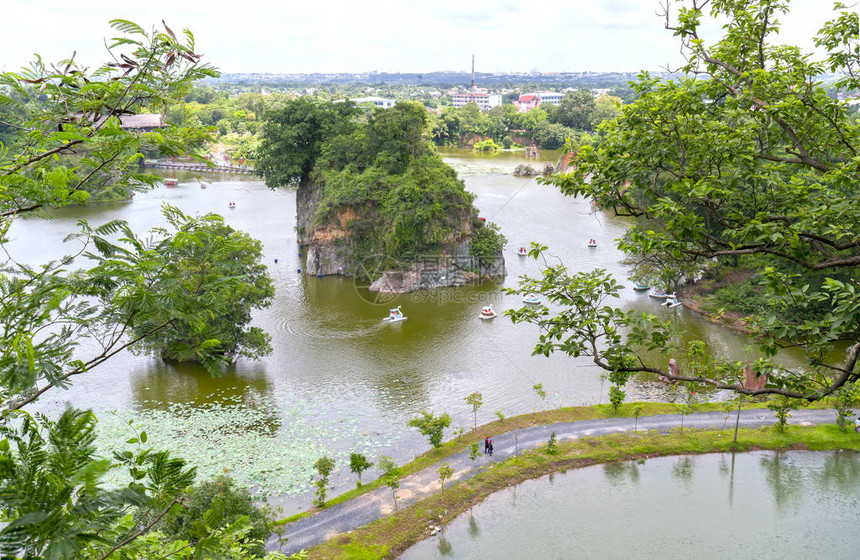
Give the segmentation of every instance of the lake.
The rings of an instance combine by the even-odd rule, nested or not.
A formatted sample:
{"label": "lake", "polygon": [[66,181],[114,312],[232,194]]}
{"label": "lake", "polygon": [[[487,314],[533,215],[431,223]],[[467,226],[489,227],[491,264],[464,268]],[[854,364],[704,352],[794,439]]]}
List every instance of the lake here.
{"label": "lake", "polygon": [[606,558],[664,559],[669,558],[732,558],[737,560],[768,558],[856,558],[860,540],[856,525],[860,515],[860,502],[855,498],[860,486],[860,454],[853,452],[767,452],[667,457],[575,469],[526,482],[491,495],[487,499],[451,522],[439,535],[416,544],[399,557],[403,560],[454,559],[487,560]]}
{"label": "lake", "polygon": [[[516,286],[520,274],[539,275],[542,263],[516,255],[517,248],[536,241],[548,246],[551,258],[575,270],[607,269],[628,285],[618,303],[625,308],[639,308],[671,317],[693,335],[705,338],[716,350],[741,359],[748,339],[703,321],[683,308],[666,310],[642,293],[633,292],[614,242],[626,229],[626,222],[593,209],[588,201],[565,197],[552,187],[510,174],[525,159],[520,152],[480,156],[462,150],[442,153],[474,194],[480,215],[498,224],[509,241],[505,254],[508,275],[503,281],[402,295],[384,302],[348,277],[311,278],[296,272],[304,266],[295,231],[295,190],[270,190],[261,182],[245,176],[212,175],[203,178],[208,188],[202,189],[197,175],[178,174],[178,188],[158,187],[129,201],[56,210],[51,221],[32,217],[17,220],[10,233],[9,253],[25,262],[42,262],[77,250],[63,240],[81,218],[95,225],[111,219],[126,219],[138,234],[166,224],[159,209],[167,203],[189,214],[214,212],[224,215],[228,224],[261,240],[277,293],[271,307],[255,314],[254,323],[272,334],[273,353],[259,361],[240,360],[215,379],[194,364],[165,364],[159,359],[124,352],[99,368],[80,376],[69,390],[50,390],[31,410],[54,413],[68,403],[97,411],[105,452],[118,447],[137,430],[146,430],[152,446],[169,449],[197,464],[201,478],[226,473],[281,508],[286,515],[307,509],[312,500],[312,465],[323,453],[336,458],[338,467],[332,479],[332,496],[355,485],[347,467],[349,452],[362,452],[372,460],[384,453],[403,463],[429,448],[425,438],[406,424],[423,409],[452,415],[452,429],[472,427],[472,411],[463,398],[477,390],[484,396],[477,422],[493,421],[497,410],[507,416],[556,407],[606,402],[608,385],[590,359],[530,356],[539,332],[532,325],[515,325],[502,315],[491,321],[479,320],[480,307],[491,302],[499,313],[522,305],[519,298],[501,293],[500,288]],[[678,397],[644,376],[628,386],[628,399],[654,400]],[[389,325],[381,321],[398,304],[409,320]],[[540,400],[531,387],[541,382],[548,396]],[[585,246],[590,237],[598,241],[596,249]]]}

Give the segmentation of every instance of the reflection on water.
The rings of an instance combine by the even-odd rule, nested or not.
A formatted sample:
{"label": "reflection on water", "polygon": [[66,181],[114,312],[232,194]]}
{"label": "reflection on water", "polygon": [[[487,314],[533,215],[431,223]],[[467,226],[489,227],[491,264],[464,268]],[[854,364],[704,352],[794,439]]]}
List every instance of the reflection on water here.
{"label": "reflection on water", "polygon": [[609,463],[602,466],[606,480],[612,487],[631,484],[638,484],[639,480],[639,463],[632,461],[627,462]]}
{"label": "reflection on water", "polygon": [[776,504],[780,508],[790,508],[795,507],[798,500],[804,483],[802,470],[784,453],[776,452],[771,455],[762,457],[761,462],[762,469],[765,474],[765,480],[770,487]]}
{"label": "reflection on water", "polygon": [[[414,545],[400,557],[404,560],[423,560],[441,557],[476,560],[606,558],[856,558],[860,536],[853,526],[860,517],[860,503],[855,497],[860,484],[860,454],[853,452],[791,452],[784,453],[758,452],[734,455],[713,455],[649,459],[642,465],[634,463],[589,467],[557,474],[551,485],[548,478],[524,482],[514,508],[510,498],[516,488],[502,490],[452,521],[440,535]],[[738,484],[733,502],[729,494],[729,482]]]}

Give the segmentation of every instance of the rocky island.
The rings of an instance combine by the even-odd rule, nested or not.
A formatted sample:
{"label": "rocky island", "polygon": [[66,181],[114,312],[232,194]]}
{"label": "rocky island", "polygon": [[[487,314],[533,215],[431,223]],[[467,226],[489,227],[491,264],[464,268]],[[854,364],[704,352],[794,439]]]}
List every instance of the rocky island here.
{"label": "rocky island", "polygon": [[364,114],[348,102],[320,104],[297,98],[267,121],[257,167],[269,186],[297,185],[297,235],[307,254],[305,274],[359,276],[372,290],[396,293],[464,284],[479,278],[504,276],[504,260],[501,252],[506,241],[495,225],[480,218],[471,195],[451,167],[444,163],[429,140],[426,109],[419,103],[398,103],[395,107]]}

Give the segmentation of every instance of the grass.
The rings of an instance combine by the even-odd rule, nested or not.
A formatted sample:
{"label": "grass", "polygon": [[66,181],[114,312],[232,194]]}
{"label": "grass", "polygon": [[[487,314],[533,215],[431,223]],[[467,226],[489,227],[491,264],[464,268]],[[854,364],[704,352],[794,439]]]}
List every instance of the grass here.
{"label": "grass", "polygon": [[[412,461],[400,467],[402,478],[408,476],[437,463],[452,455],[468,450],[469,445],[476,442],[481,443],[487,437],[494,437],[504,433],[533,426],[604,418],[633,417],[633,403],[624,403],[616,414],[608,404],[576,407],[569,407],[524,414],[490,422],[445,443],[439,448],[429,450]],[[382,486],[382,481],[378,479],[334,497],[321,508],[317,507],[274,522],[275,526],[287,524],[309,516],[321,510],[352,499],[372,491]],[[640,417],[663,414],[680,414],[679,404],[659,402],[643,402]],[[725,412],[723,402],[707,402],[693,405],[691,414],[703,412]],[[743,409],[766,408],[766,403],[747,402],[743,404]],[[820,401],[810,405],[809,408],[827,408],[827,402]],[[736,405],[729,416],[734,416]]]}
{"label": "grass", "polygon": [[549,454],[543,449],[533,450],[497,464],[467,480],[450,485],[442,496],[436,494],[367,526],[336,537],[309,550],[309,558],[341,559],[352,558],[393,558],[410,546],[428,536],[427,525],[447,523],[476,503],[502,488],[551,473],[602,463],[670,455],[773,449],[798,449],[821,450],[846,449],[860,451],[860,438],[850,430],[842,432],[834,425],[810,427],[793,426],[780,433],[772,427],[740,429],[737,444],[732,443],[732,430],[674,430],[668,434],[653,432],[633,434],[628,433],[581,439],[559,444],[557,453]]}
{"label": "grass", "polygon": [[[402,478],[442,461],[454,454],[466,451],[471,443],[482,442],[487,437],[495,437],[503,433],[533,426],[584,420],[633,416],[633,403],[627,403],[622,405],[617,413],[613,413],[609,405],[599,405],[575,407],[568,407],[520,415],[494,421],[479,427],[443,444],[440,448],[429,450],[412,461],[400,467]],[[381,487],[383,483],[378,479],[332,498],[323,508],[316,508],[276,521],[276,526],[293,522],[329,507],[350,500]],[[643,404],[641,416],[679,413],[678,405],[671,403],[648,402]],[[724,411],[723,403],[702,403],[693,406],[693,412],[703,412]],[[760,403],[744,404],[744,409],[766,407]]]}

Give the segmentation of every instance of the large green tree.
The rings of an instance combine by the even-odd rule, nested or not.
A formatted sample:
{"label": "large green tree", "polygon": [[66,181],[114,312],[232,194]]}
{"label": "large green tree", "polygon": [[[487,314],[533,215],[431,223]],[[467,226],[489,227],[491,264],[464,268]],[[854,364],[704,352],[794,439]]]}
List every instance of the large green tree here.
{"label": "large green tree", "polygon": [[565,94],[558,106],[555,115],[557,122],[567,127],[580,130],[591,130],[595,107],[595,99],[593,94],[587,90],[577,90]]}
{"label": "large green tree", "polygon": [[[635,372],[653,372],[674,380],[703,383],[748,394],[775,394],[816,401],[859,379],[857,359],[860,352],[860,289],[857,274],[860,251],[860,128],[843,103],[827,95],[822,84],[828,71],[838,74],[837,88],[860,91],[860,46],[857,11],[840,6],[815,39],[825,58],[820,60],[775,40],[779,17],[789,9],[785,0],[689,0],[675,14],[666,9],[666,26],[680,39],[686,59],[681,78],[665,82],[643,72],[635,85],[639,100],[623,108],[618,118],[602,126],[604,140],[599,149],[584,147],[578,152],[573,171],[550,181],[569,195],[591,197],[603,208],[636,220],[621,242],[621,248],[642,261],[685,270],[689,280],[744,259],[755,259],[758,286],[766,303],[750,322],[765,354],[748,369],[745,383],[743,364],[719,358],[703,364],[681,358],[694,348],[677,346],[671,326],[651,316],[618,310],[608,305],[621,287],[602,270],[572,275],[562,266],[548,267],[541,278],[526,280],[523,290],[543,292],[548,300],[563,305],[558,315],[545,309],[517,311],[514,320],[536,322],[545,328],[535,353],[564,352],[573,356],[590,356],[621,385]],[[784,367],[774,360],[779,347],[802,347],[809,361],[800,368]],[[725,21],[723,38],[711,45],[699,35],[708,7],[710,17]],[[643,351],[660,349],[678,359],[670,366],[644,358]]]}
{"label": "large green tree", "polygon": [[[193,541],[174,541],[155,531],[147,519],[168,521],[178,513],[195,472],[184,460],[147,448],[145,431],[128,440],[129,448],[108,458],[95,455],[95,416],[71,407],[54,419],[31,414],[27,407],[46,392],[61,389],[129,346],[146,343],[148,338],[173,327],[187,303],[173,291],[158,288],[164,282],[179,282],[194,260],[186,257],[200,236],[188,230],[164,235],[166,252],[145,251],[124,223],[114,222],[74,233],[70,255],[49,263],[32,263],[37,256],[25,254],[20,262],[7,235],[12,222],[21,215],[82,202],[106,189],[120,186],[133,192],[154,185],[159,178],[141,172],[138,163],[143,152],[173,155],[188,153],[208,133],[199,126],[174,126],[143,133],[123,129],[120,116],[161,111],[187,93],[194,80],[218,73],[199,59],[190,31],[177,35],[169,27],[148,31],[131,22],[116,19],[111,25],[121,34],[107,44],[112,61],[91,71],[70,60],[48,65],[40,59],[21,71],[0,74],[0,114],[5,140],[0,149],[0,242],[5,256],[0,266],[0,526],[0,553],[5,557],[49,558],[112,558],[213,557],[249,550],[244,538],[251,529],[246,516],[219,528],[209,525]],[[198,320],[223,304],[201,296],[196,302]],[[130,484],[111,490],[104,481],[123,472]],[[199,275],[202,285],[220,285],[223,279]],[[116,243],[114,234],[125,232],[130,249]],[[78,260],[85,252],[102,259],[100,264]],[[182,226],[209,220],[181,220]]]}
{"label": "large green tree", "polygon": [[352,123],[349,117],[355,114],[355,107],[351,102],[337,103],[317,103],[304,97],[287,102],[284,107],[267,115],[259,148],[255,171],[265,178],[266,184],[271,188],[293,184],[309,176],[326,140],[349,131]]}
{"label": "large green tree", "polygon": [[[140,341],[132,348],[177,361],[199,361],[213,374],[225,363],[237,357],[257,358],[270,352],[269,335],[257,327],[250,326],[252,310],[268,307],[274,294],[274,288],[266,267],[261,262],[262,246],[259,241],[226,225],[222,217],[212,214],[190,218],[174,207],[166,206],[162,211],[174,231],[159,229],[145,239],[139,239],[125,223],[116,225],[122,236],[120,243],[111,243],[108,237],[85,229],[85,235],[91,236],[97,250],[89,255],[98,263],[86,273],[91,279],[115,278],[114,282],[102,285],[95,295],[132,316],[129,327],[131,337]],[[144,303],[146,299],[162,303],[150,308]],[[110,225],[100,228],[100,232],[112,233],[113,229]],[[145,267],[142,287],[139,275],[141,267]]]}

